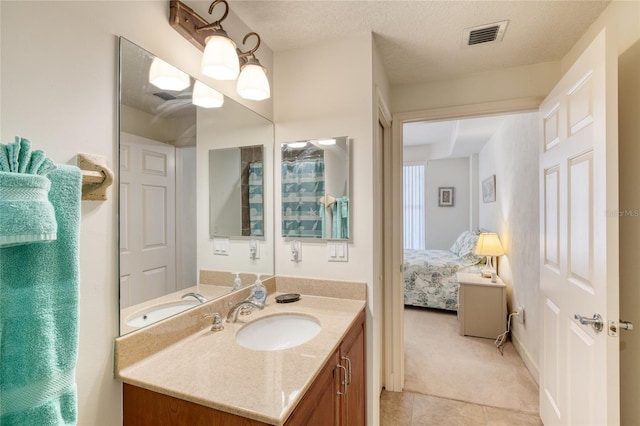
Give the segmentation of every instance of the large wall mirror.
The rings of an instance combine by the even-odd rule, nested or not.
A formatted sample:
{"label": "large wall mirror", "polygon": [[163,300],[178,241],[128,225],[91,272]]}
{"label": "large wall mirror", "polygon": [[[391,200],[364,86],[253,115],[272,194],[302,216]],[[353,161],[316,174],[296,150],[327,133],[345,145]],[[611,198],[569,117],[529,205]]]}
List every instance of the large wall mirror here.
{"label": "large wall mirror", "polygon": [[[229,293],[234,289],[234,279],[239,276],[242,287],[253,283],[257,274],[264,276],[273,275],[273,169],[273,123],[244,106],[205,87],[205,94],[215,93],[217,107],[193,105],[202,88],[200,82],[159,60],[150,53],[124,38],[120,38],[119,167],[120,197],[120,333],[125,334],[204,302]],[[235,211],[246,207],[248,234],[246,239],[231,239],[246,235],[241,213],[238,228],[226,228],[224,234],[224,250],[214,254],[214,234],[210,232],[213,212]],[[150,82],[156,74],[158,62],[184,81],[182,86],[168,86],[164,82],[154,84]],[[238,187],[238,205],[231,203],[222,188]],[[219,162],[234,169],[234,173],[225,173]],[[258,255],[249,245],[258,239]],[[238,158],[232,165],[228,154]]]}
{"label": "large wall mirror", "polygon": [[282,236],[288,239],[308,238],[313,239],[335,239],[348,240],[350,236],[350,213],[351,209],[349,195],[349,138],[344,136],[290,142],[281,144]]}

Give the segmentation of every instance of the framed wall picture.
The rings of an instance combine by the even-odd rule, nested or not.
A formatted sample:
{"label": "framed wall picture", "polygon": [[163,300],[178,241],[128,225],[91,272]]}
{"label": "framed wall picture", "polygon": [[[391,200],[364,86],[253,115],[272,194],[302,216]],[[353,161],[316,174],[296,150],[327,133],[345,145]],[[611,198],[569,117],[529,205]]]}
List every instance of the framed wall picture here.
{"label": "framed wall picture", "polygon": [[450,207],[454,206],[454,187],[439,187],[439,201],[438,205],[442,207]]}
{"label": "framed wall picture", "polygon": [[485,203],[496,202],[496,177],[497,176],[493,175],[482,181],[482,194],[483,202]]}

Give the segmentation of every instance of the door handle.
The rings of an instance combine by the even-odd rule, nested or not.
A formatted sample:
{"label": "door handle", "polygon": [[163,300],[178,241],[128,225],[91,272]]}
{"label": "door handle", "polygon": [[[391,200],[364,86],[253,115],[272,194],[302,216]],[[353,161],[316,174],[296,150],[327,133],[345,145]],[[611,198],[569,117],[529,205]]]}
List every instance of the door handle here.
{"label": "door handle", "polygon": [[596,332],[601,332],[603,328],[603,320],[600,314],[595,313],[592,318],[585,317],[578,314],[574,314],[574,318],[578,320],[581,324],[586,325],[591,325]]}

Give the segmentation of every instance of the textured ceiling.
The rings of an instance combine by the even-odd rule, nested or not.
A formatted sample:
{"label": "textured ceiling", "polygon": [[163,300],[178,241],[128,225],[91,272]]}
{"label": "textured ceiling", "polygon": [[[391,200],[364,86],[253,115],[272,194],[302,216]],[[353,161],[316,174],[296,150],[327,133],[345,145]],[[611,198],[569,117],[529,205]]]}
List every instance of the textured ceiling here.
{"label": "textured ceiling", "polygon": [[[469,73],[560,60],[607,5],[608,1],[410,1],[316,1],[300,0],[278,1],[264,0],[260,1],[230,0],[230,6],[234,13],[254,31],[259,33],[263,41],[275,52],[306,46],[351,35],[372,31],[391,84],[411,84],[451,78]],[[503,42],[471,47],[462,47],[462,35],[465,28],[502,21],[509,20]]]}

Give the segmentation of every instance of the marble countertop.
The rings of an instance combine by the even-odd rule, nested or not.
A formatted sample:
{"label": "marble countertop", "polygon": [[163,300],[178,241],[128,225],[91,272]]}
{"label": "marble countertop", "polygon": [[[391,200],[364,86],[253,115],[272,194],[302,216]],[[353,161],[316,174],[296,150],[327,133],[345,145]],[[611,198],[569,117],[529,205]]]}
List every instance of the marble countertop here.
{"label": "marble countertop", "polygon": [[[351,325],[365,306],[365,301],[303,294],[299,302],[283,304],[276,303],[274,297],[282,293],[269,294],[264,310],[255,310],[250,316],[239,316],[236,323],[224,323],[225,329],[219,332],[213,332],[207,327],[167,347],[160,351],[116,372],[118,378],[123,382],[220,410],[274,425],[283,425],[328,358],[335,350]],[[299,346],[288,349],[275,351],[256,351],[241,347],[235,340],[235,335],[242,326],[259,318],[282,313],[296,313],[313,316],[321,323],[321,330],[315,338]]]}

